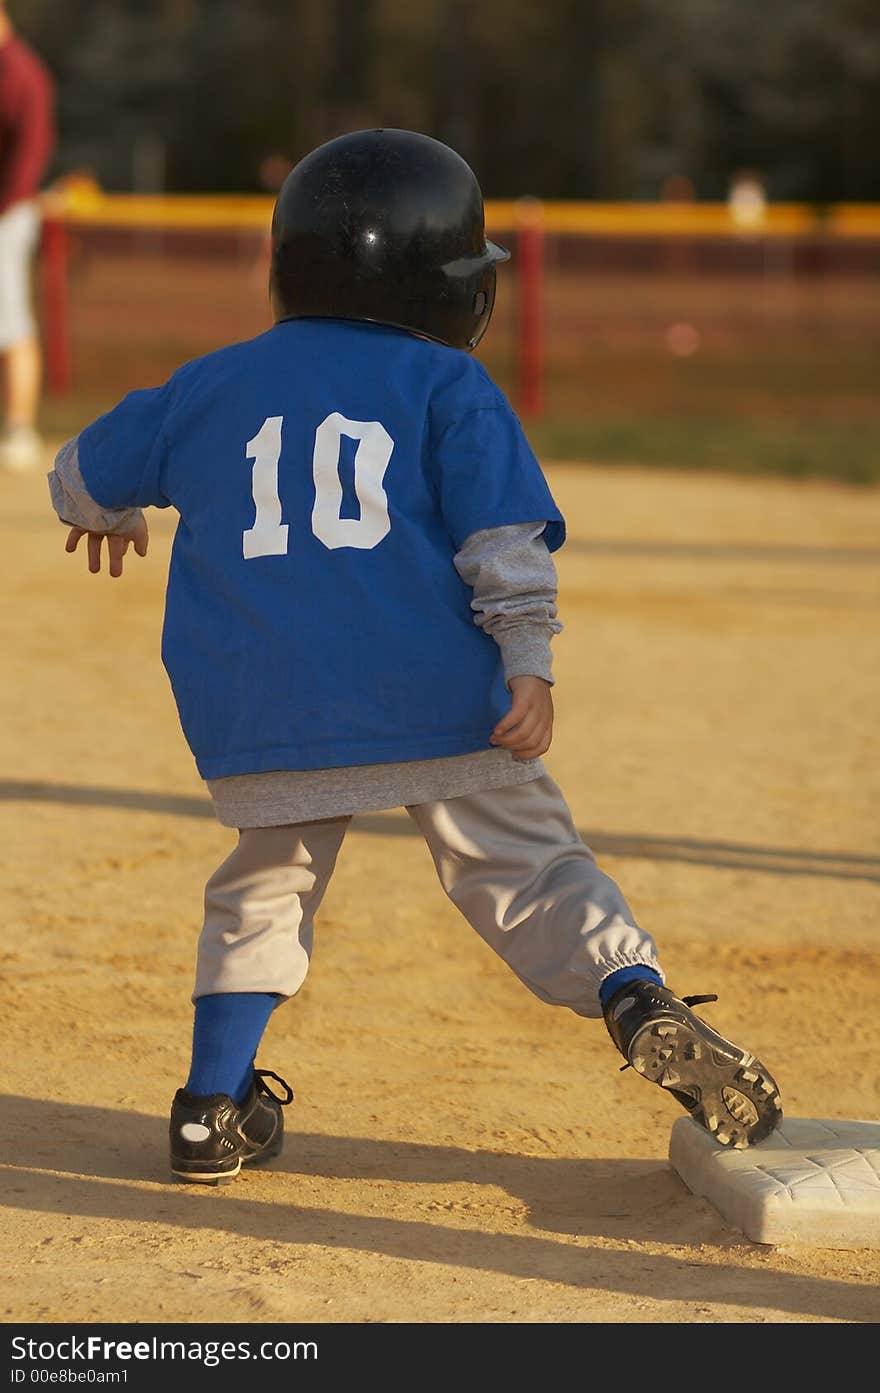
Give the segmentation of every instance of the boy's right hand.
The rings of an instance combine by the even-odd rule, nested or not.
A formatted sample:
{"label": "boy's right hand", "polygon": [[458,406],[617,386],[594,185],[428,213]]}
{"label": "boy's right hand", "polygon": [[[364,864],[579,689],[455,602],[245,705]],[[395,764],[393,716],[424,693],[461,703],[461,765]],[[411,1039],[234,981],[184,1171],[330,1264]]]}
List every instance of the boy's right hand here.
{"label": "boy's right hand", "polygon": [[123,533],[109,533],[89,532],[78,526],[72,526],[66,540],[65,549],[68,553],[74,553],[82,536],[88,536],[88,568],[91,573],[96,574],[101,570],[101,543],[106,537],[109,557],[109,571],[112,578],[121,577],[123,570],[123,559],[131,543],[137,554],[144,557],[147,553],[149,536],[146,520],[142,517],[131,531]]}

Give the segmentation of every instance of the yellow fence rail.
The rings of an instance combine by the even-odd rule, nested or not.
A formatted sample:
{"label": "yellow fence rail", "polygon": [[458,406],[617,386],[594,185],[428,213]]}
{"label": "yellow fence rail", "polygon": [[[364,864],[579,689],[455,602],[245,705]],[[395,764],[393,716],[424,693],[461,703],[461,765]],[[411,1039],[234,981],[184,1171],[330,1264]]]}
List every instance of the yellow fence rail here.
{"label": "yellow fence rail", "polygon": [[[725,203],[595,203],[578,201],[488,200],[486,211],[488,231],[512,231],[525,223],[540,225],[545,232],[624,237],[678,236],[727,238],[754,235],[774,237],[830,236],[844,238],[880,238],[880,205],[839,204],[822,211],[805,204],[769,203],[746,220]],[[90,187],[49,192],[45,200],[47,212],[74,225],[172,230],[185,228],[224,231],[268,231],[274,199],[263,196],[166,195],[158,196],[103,193]]]}
{"label": "yellow fence rail", "polygon": [[[630,238],[739,240],[764,245],[773,239],[821,238],[839,243],[880,239],[880,205],[838,205],[823,212],[805,205],[753,203],[746,207],[704,203],[598,203],[521,199],[486,202],[487,230],[501,240],[516,234],[517,258],[519,405],[526,414],[540,414],[543,373],[542,298],[545,234],[565,234],[622,239]],[[71,390],[72,360],[68,279],[70,233],[92,229],[130,229],[136,232],[213,232],[267,236],[275,199],[265,196],[224,196],[202,195],[154,196],[105,193],[88,180],[68,179],[45,193],[41,260],[48,386],[57,394]]]}

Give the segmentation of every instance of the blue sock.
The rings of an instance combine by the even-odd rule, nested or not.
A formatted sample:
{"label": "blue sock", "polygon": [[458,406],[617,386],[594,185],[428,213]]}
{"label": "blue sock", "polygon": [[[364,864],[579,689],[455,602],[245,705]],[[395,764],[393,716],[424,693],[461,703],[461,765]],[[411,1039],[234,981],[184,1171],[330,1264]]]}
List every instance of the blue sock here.
{"label": "blue sock", "polygon": [[255,1054],[270,1017],[279,999],[275,993],[223,993],[199,997],[195,1004],[192,1059],[186,1090],[197,1097],[218,1093],[228,1094],[235,1102],[241,1102],[251,1087]]}
{"label": "blue sock", "polygon": [[614,993],[628,983],[637,980],[648,980],[663,986],[663,980],[659,973],[645,965],[635,965],[619,969],[613,972],[602,981],[599,990],[600,1005],[604,1008],[607,1002]]}

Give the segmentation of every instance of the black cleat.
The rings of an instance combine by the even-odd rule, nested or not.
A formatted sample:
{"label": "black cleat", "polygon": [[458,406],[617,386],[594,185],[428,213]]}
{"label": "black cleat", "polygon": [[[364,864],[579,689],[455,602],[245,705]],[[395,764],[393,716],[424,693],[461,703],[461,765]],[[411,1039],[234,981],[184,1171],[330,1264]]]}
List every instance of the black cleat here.
{"label": "black cleat", "polygon": [[726,1040],[688,1008],[718,998],[714,996],[677,998],[671,991],[649,980],[636,980],[620,988],[604,1006],[604,1021],[616,1047],[636,1072],[670,1092],[695,1119],[711,1133],[719,1144],[740,1150],[769,1136],[783,1118],[776,1081],[757,1058]]}
{"label": "black cleat", "polygon": [[[226,1094],[195,1096],[180,1088],[174,1096],[169,1129],[172,1172],[176,1179],[196,1183],[217,1184],[237,1177],[243,1165],[258,1165],[279,1154],[282,1148],[284,1127],[281,1108],[292,1102],[294,1095],[288,1084],[271,1071],[255,1070],[251,1090],[238,1105]],[[285,1089],[286,1097],[278,1099],[264,1081],[267,1077],[274,1079]]]}

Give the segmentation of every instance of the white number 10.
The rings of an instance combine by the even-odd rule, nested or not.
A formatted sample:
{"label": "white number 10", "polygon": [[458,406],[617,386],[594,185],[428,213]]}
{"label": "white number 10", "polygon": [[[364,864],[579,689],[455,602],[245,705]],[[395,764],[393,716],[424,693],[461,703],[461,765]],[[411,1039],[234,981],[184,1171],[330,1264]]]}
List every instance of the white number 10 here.
{"label": "white number 10", "polygon": [[[331,413],[316,430],[313,458],[315,500],[311,520],[313,534],[329,549],[344,547],[372,549],[389,533],[391,525],[383,481],[395,443],[380,422],[351,421],[338,413]],[[281,457],[283,416],[268,417],[255,437],[246,444],[246,458],[253,461],[252,484],[255,518],[253,527],[243,532],[243,554],[245,559],[287,554],[289,526],[281,521],[282,509],[279,493],[279,462]],[[341,518],[343,492],[340,470],[342,436],[358,442],[354,463],[354,485],[360,509],[360,518]]]}

